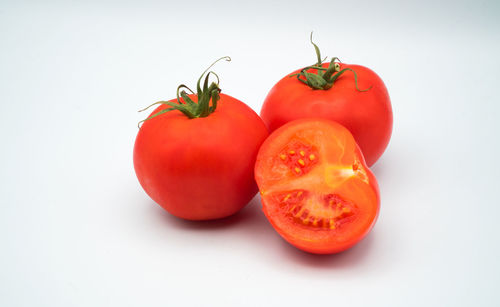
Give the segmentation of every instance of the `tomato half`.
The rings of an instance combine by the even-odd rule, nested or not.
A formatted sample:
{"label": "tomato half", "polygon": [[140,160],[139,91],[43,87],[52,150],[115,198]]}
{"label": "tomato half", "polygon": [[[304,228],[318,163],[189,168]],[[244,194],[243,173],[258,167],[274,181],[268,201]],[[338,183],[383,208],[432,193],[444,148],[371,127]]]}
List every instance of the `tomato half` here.
{"label": "tomato half", "polygon": [[[260,115],[271,132],[286,123],[296,119],[316,117],[336,121],[349,129],[362,151],[368,165],[373,165],[383,153],[389,143],[393,122],[392,109],[388,92],[382,80],[375,72],[363,66],[335,63],[339,65],[339,71],[349,68],[357,73],[358,89],[370,89],[366,91],[357,90],[353,73],[349,71],[342,74],[328,90],[313,89],[299,81],[296,77],[285,76],[271,89],[264,102]],[[322,64],[326,69],[330,64]]]}
{"label": "tomato half", "polygon": [[[190,119],[177,110],[165,113],[144,122],[136,138],[133,157],[135,170],[140,183],[148,195],[158,204],[175,216],[191,220],[204,220],[221,218],[234,214],[248,203],[257,192],[254,176],[254,164],[259,147],[268,135],[266,126],[255,112],[242,102],[228,95],[221,94],[216,110],[208,116]],[[168,106],[161,105],[151,115],[165,110]],[[188,95],[193,101],[197,101],[196,95]]]}
{"label": "tomato half", "polygon": [[305,119],[290,122],[273,132],[263,144],[258,154],[255,169],[256,180],[261,194],[264,213],[278,233],[287,241],[298,248],[311,253],[326,254],[339,252],[349,248],[362,239],[372,228],[378,215],[380,198],[376,179],[367,166],[361,153],[351,133],[339,123],[321,119]]}

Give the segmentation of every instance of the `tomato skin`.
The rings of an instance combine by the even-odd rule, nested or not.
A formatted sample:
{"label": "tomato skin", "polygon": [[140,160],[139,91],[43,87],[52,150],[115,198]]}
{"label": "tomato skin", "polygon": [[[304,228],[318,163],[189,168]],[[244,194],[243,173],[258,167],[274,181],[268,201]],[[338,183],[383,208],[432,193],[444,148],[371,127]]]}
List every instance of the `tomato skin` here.
{"label": "tomato skin", "polygon": [[[228,95],[221,94],[216,111],[206,117],[190,119],[178,111],[171,111],[144,122],[136,138],[133,157],[135,171],[140,183],[148,195],[157,203],[170,213],[178,217],[190,220],[206,220],[226,217],[235,213],[245,206],[258,191],[254,179],[254,164],[259,147],[268,135],[266,126],[255,112],[245,104]],[[152,114],[168,107],[161,105]],[[190,98],[196,101],[196,95],[190,95]]]}
{"label": "tomato skin", "polygon": [[[332,88],[325,90],[314,90],[293,77],[285,76],[271,89],[264,102],[260,115],[271,132],[284,124],[293,120],[304,118],[322,118],[336,121],[350,130],[362,151],[368,166],[372,166],[384,152],[391,137],[393,121],[392,108],[388,92],[382,80],[375,72],[363,66],[340,63],[340,69],[351,68],[358,74],[358,87],[362,90],[373,87],[365,92],[356,91],[353,73],[347,71],[336,80]],[[330,64],[323,64],[324,68]]]}
{"label": "tomato skin", "polygon": [[[294,246],[306,252],[317,254],[328,254],[337,253],[350,248],[364,238],[373,227],[378,217],[380,206],[380,197],[379,188],[375,177],[368,167],[359,148],[351,134],[346,128],[335,122],[317,118],[292,121],[275,130],[262,145],[259,151],[255,167],[255,177],[260,190],[264,214],[281,237]],[[279,161],[277,157],[273,162],[273,156],[277,156],[277,148],[283,148],[285,134],[289,135],[295,130],[302,131],[305,126],[329,136],[333,144],[342,139],[346,140],[342,149],[342,159],[334,160],[340,165],[350,165],[356,160],[359,168],[363,170],[363,181],[351,177],[336,188],[335,192],[347,199],[352,198],[358,209],[357,217],[349,222],[345,228],[336,232],[317,228],[311,228],[292,221],[284,215],[280,205],[269,191],[274,189],[273,186],[284,180],[283,186],[287,186],[290,178],[284,178],[275,172],[281,168],[274,161]],[[313,191],[318,188],[318,180],[314,180],[314,184],[302,186],[305,190]],[[328,160],[335,155],[314,158]],[[327,174],[321,171],[316,174]]]}

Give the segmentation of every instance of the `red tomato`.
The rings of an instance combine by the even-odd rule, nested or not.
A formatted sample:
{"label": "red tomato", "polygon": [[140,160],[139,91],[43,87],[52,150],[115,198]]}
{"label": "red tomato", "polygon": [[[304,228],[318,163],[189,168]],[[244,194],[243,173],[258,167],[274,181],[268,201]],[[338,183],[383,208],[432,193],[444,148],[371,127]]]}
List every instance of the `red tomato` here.
{"label": "red tomato", "polygon": [[[179,96],[179,89],[188,87],[181,85],[178,90],[178,99],[165,102],[157,102],[162,104],[144,122],[138,133],[134,148],[134,167],[140,183],[148,195],[163,208],[175,216],[190,220],[206,220],[226,217],[235,213],[246,205],[258,191],[254,178],[254,164],[259,147],[268,135],[266,126],[255,112],[242,102],[230,96],[221,94],[217,81],[208,86],[208,78],[212,71],[206,75],[203,87],[199,85],[208,68],[198,80],[197,95],[188,95],[183,90]],[[230,57],[219,58],[230,61]]]}
{"label": "red tomato", "polygon": [[[328,119],[340,123],[350,130],[361,149],[368,165],[373,165],[383,153],[389,142],[392,130],[393,121],[391,104],[388,92],[382,80],[371,70],[363,66],[335,63],[339,65],[337,70],[352,69],[357,75],[358,89],[370,89],[366,91],[357,90],[353,73],[351,71],[347,71],[337,78],[330,89],[313,89],[294,77],[286,76],[277,83],[271,90],[265,100],[260,115],[271,132],[288,122],[297,119],[314,117]],[[322,64],[322,67],[328,68],[330,64]],[[311,68],[310,72],[317,72]]]}
{"label": "red tomato", "polygon": [[[136,138],[134,149],[134,167],[140,183],[148,195],[163,208],[175,216],[191,220],[202,220],[222,218],[234,214],[247,204],[257,192],[253,170],[254,164],[259,147],[268,135],[265,125],[255,112],[242,102],[228,95],[220,94],[220,101],[215,112],[206,117],[190,119],[180,112],[176,111],[166,113],[144,122]],[[153,114],[167,108],[163,105],[154,110]],[[193,95],[189,95],[192,100],[197,98]]]}
{"label": "red tomato", "polygon": [[339,252],[349,248],[361,240],[372,228],[378,215],[379,207],[379,193],[376,179],[367,166],[357,144],[349,131],[338,123],[321,119],[304,119],[290,122],[273,132],[262,145],[258,154],[255,169],[256,180],[260,190],[264,213],[278,233],[287,241],[298,248],[311,253],[326,254]]}

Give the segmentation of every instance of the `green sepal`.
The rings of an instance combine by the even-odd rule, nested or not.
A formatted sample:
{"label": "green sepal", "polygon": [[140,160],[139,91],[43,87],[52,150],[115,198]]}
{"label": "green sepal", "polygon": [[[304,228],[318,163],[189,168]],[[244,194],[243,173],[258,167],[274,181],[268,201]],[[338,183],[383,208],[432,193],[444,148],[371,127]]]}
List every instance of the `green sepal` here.
{"label": "green sepal", "polygon": [[[224,57],[220,58],[210,65],[202,74],[199,78],[197,84],[197,102],[194,102],[189,96],[187,92],[180,89],[185,88],[193,95],[195,94],[191,89],[183,84],[178,86],[176,95],[177,97],[177,103],[165,101],[160,101],[152,104],[144,109],[140,110],[139,112],[144,111],[157,104],[164,104],[171,107],[158,112],[139,122],[138,125],[140,128],[140,124],[164,113],[176,110],[181,112],[190,119],[204,117],[208,116],[215,111],[217,107],[217,103],[220,98],[219,78],[218,75],[211,71],[207,72],[214,64],[223,59],[227,61],[232,61],[228,55]],[[209,79],[211,73],[216,77],[217,81],[209,84]],[[201,86],[201,82],[204,75],[205,77],[202,88]],[[211,100],[212,105],[209,104]]]}
{"label": "green sepal", "polygon": [[[331,88],[336,80],[344,73],[347,71],[353,72],[354,76],[356,90],[363,92],[370,90],[372,87],[371,85],[368,89],[360,90],[358,84],[357,75],[355,71],[350,68],[345,68],[341,70],[340,63],[339,65],[340,59],[336,57],[332,58],[327,68],[323,67],[322,64],[326,59],[321,60],[321,55],[319,47],[313,42],[312,35],[311,31],[310,42],[314,47],[317,59],[316,63],[310,66],[305,67],[298,73],[289,75],[290,78],[296,76],[298,80],[315,90],[327,90]],[[317,70],[314,72],[310,72],[311,69]]]}
{"label": "green sepal", "polygon": [[154,103],[144,109],[143,109],[138,112],[141,112],[149,108],[154,105],[161,104],[163,104],[171,106],[171,108],[164,109],[156,113],[151,115],[147,118],[143,120],[141,120],[138,124],[138,128],[140,128],[140,124],[155,117],[174,110],[178,110],[177,105],[175,103],[167,101],[161,101]]}
{"label": "green sepal", "polygon": [[332,76],[331,81],[332,85],[338,77],[339,77],[344,73],[347,71],[349,71],[353,73],[354,75],[356,91],[357,90],[361,92],[365,92],[371,89],[373,87],[371,86],[368,88],[363,90],[359,89],[358,84],[358,80],[356,72],[353,69],[349,68],[345,68],[341,70],[336,74]]}
{"label": "green sepal", "polygon": [[311,88],[316,89],[322,89],[326,84],[326,80],[316,74],[307,72],[304,72],[304,76],[306,77],[306,84],[310,86]]}

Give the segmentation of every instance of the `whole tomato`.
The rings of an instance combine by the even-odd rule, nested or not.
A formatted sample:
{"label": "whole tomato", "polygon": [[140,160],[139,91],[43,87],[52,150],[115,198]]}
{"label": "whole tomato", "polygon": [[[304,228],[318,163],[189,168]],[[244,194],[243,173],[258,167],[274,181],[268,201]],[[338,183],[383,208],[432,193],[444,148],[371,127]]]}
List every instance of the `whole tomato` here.
{"label": "whole tomato", "polygon": [[254,165],[259,147],[269,134],[265,125],[253,110],[242,102],[228,95],[221,94],[217,81],[208,86],[208,78],[211,72],[207,74],[202,88],[200,83],[205,71],[198,81],[197,94],[188,94],[184,91],[178,91],[185,86],[181,85],[178,90],[177,100],[158,102],[159,106],[144,122],[139,131],[135,142],[133,158],[135,171],[140,183],[148,195],[163,208],[175,216],[190,220],[206,220],[226,217],[235,213],[245,206],[258,191],[254,178]]}
{"label": "whole tomato", "polygon": [[317,57],[317,63],[294,72],[284,77],[271,89],[264,102],[260,115],[271,132],[290,121],[303,118],[322,118],[336,121],[349,129],[362,151],[368,166],[373,165],[383,153],[387,146],[391,136],[393,120],[392,109],[388,92],[381,78],[370,69],[360,65],[353,65],[337,62],[338,58],[333,58],[330,63],[322,63],[319,49],[312,41],[311,35],[311,43],[315,46]]}

